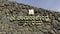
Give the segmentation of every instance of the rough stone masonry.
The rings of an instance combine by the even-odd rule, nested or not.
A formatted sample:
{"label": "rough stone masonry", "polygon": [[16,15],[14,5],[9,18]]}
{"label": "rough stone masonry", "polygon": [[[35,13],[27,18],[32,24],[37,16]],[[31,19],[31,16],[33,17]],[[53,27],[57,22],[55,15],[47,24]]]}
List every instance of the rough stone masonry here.
{"label": "rough stone masonry", "polygon": [[[39,8],[31,6],[25,4],[14,2],[13,2],[6,0],[0,0],[0,34],[60,34],[60,12],[50,10],[42,9],[44,8]],[[16,16],[45,16],[48,15],[48,17],[45,18],[48,18],[49,17],[50,21],[45,21],[49,19],[40,20],[42,21],[38,20],[30,21],[31,22],[27,21],[27,23],[24,19],[24,21],[18,20],[20,19],[16,20],[18,19],[12,20],[11,20],[7,18],[12,18],[13,19],[18,17]],[[30,15],[28,14],[29,10],[30,9],[34,9],[34,15]],[[36,23],[38,24],[40,25],[36,25]],[[38,19],[39,19],[39,18],[38,17]],[[40,22],[37,22],[38,21]]]}

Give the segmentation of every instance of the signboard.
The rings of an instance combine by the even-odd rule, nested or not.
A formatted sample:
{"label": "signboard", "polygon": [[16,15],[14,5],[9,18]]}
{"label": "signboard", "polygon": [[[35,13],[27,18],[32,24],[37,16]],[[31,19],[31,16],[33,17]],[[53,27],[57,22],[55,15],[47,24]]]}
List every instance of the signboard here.
{"label": "signboard", "polygon": [[29,14],[33,14],[32,15],[34,14],[34,10],[33,9],[29,9]]}

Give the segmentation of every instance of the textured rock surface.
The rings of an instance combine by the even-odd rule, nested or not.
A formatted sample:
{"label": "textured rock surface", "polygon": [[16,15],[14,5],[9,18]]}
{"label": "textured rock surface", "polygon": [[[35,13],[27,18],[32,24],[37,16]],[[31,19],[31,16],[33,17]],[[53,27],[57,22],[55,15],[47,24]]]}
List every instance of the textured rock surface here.
{"label": "textured rock surface", "polygon": [[[55,12],[56,11],[46,10],[41,8],[36,8],[36,7],[33,7],[28,5],[25,5],[20,3],[20,4],[15,2],[10,2],[10,1],[4,0],[4,1],[1,0],[0,2],[0,34],[60,34],[60,12]],[[24,23],[22,23],[19,20],[12,20],[12,19],[16,18],[17,16],[30,16],[28,15],[28,11],[29,9],[34,9],[35,12],[35,15],[34,16],[37,16],[37,15],[43,15],[44,16],[44,15],[48,15],[51,20],[50,22],[45,22],[45,21],[42,22],[41,25],[38,26],[37,25],[33,25],[30,23],[27,24],[26,26],[20,26],[23,25]],[[8,18],[11,17],[10,19],[11,19],[10,21]],[[4,1],[5,1],[5,2]],[[12,20],[12,21],[11,21]]]}

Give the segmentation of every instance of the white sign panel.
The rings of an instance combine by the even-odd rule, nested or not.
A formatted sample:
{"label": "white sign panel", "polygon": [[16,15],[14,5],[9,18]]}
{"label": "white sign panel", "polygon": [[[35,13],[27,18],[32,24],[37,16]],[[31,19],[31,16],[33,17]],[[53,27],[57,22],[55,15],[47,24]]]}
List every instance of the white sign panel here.
{"label": "white sign panel", "polygon": [[34,10],[32,9],[30,9],[29,12],[29,14],[34,14]]}

